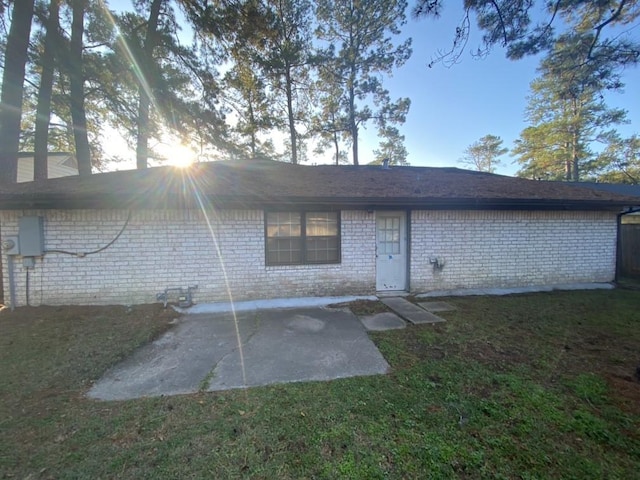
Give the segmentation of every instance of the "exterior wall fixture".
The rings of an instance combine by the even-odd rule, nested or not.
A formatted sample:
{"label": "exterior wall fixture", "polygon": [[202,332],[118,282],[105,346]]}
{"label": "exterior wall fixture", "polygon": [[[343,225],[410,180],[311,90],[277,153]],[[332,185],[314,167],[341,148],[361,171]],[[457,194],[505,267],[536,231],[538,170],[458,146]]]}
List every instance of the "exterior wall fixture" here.
{"label": "exterior wall fixture", "polygon": [[433,266],[434,271],[442,271],[445,265],[445,263],[444,259],[436,257],[432,257],[429,259],[429,263]]}
{"label": "exterior wall fixture", "polygon": [[171,292],[177,294],[178,306],[182,308],[186,308],[193,305],[192,295],[194,290],[195,290],[199,287],[196,285],[186,287],[179,287],[167,288],[162,292],[156,294],[156,299],[163,302],[164,309],[168,305]]}

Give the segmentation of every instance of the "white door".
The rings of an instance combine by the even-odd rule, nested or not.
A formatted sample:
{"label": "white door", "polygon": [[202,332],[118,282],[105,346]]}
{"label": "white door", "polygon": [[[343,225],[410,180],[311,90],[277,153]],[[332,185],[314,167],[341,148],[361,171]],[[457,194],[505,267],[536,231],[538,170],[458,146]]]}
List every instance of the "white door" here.
{"label": "white door", "polygon": [[376,212],[376,291],[400,291],[406,289],[407,276],[406,231],[406,212],[391,211],[387,212]]}

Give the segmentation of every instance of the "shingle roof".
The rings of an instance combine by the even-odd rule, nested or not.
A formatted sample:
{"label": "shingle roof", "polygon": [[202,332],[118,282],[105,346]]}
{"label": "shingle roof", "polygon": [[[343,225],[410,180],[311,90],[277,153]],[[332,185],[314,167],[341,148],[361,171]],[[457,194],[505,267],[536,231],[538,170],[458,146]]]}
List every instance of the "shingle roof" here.
{"label": "shingle roof", "polygon": [[[640,197],[640,185],[624,184],[605,183],[593,182],[580,182],[575,185],[582,187],[614,193],[622,195]],[[640,203],[640,199],[636,199],[636,203]]]}
{"label": "shingle roof", "polygon": [[451,168],[413,167],[347,166],[322,165],[308,166],[269,161],[223,161],[197,164],[186,170],[169,167],[158,167],[141,170],[100,173],[85,178],[73,177],[52,179],[42,183],[0,185],[0,209],[31,208],[117,208],[138,207],[153,208],[194,206],[201,202],[227,207],[306,205],[354,206],[368,208],[384,206],[434,208],[488,208],[613,209],[632,204],[631,197],[577,187],[567,183],[536,181]]}

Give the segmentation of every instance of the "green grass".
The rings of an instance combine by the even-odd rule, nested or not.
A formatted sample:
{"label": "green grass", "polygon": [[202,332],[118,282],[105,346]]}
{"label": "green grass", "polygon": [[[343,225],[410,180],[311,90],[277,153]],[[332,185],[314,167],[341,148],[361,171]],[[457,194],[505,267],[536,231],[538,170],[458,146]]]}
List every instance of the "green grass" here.
{"label": "green grass", "polygon": [[640,385],[634,376],[640,360],[640,291],[617,290],[448,299],[458,310],[441,314],[447,323],[409,327],[405,330],[375,333],[372,337],[393,368],[388,375],[210,393],[119,402],[96,402],[83,397],[87,389],[109,366],[167,328],[171,315],[154,307],[124,308],[42,308],[0,312],[0,478],[381,478],[636,478],[640,469]]}

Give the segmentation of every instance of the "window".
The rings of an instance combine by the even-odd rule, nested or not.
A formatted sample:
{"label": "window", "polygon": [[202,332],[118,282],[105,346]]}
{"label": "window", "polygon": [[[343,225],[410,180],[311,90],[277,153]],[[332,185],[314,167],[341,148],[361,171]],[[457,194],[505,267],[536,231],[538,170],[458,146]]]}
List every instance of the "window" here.
{"label": "window", "polygon": [[340,263],[340,241],[339,212],[267,212],[265,216],[266,254],[266,265],[275,265],[316,264],[329,263]]}
{"label": "window", "polygon": [[400,219],[396,217],[382,217],[377,219],[377,231],[378,239],[377,250],[379,254],[400,254]]}

